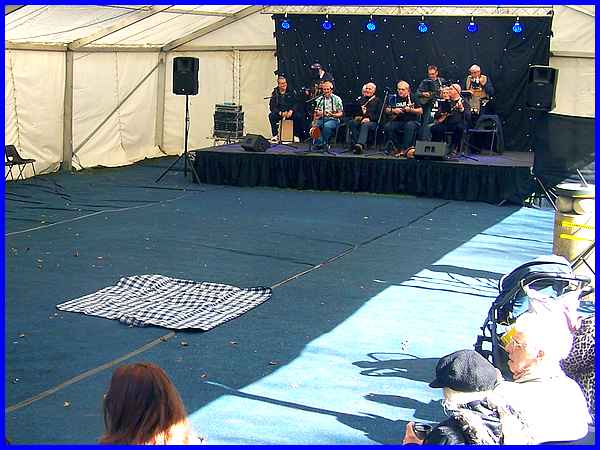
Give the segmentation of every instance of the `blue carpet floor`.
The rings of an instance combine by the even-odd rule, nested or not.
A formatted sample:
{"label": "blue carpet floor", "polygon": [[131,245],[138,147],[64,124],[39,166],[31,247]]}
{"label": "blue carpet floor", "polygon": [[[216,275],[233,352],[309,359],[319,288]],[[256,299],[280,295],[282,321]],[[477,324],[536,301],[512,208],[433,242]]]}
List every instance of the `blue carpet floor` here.
{"label": "blue carpet floor", "polygon": [[[162,184],[153,182],[170,160],[166,159],[119,169],[101,169],[73,175],[58,174],[7,186],[5,213],[5,347],[5,423],[7,436],[15,443],[94,443],[102,431],[101,400],[116,363],[148,360],[162,365],[178,387],[196,430],[212,444],[400,444],[407,420],[437,421],[443,417],[439,391],[428,387],[438,357],[458,349],[472,347],[493,299],[500,276],[523,262],[551,252],[553,215],[550,211],[401,196],[240,188],[186,184],[181,174],[171,173]],[[110,320],[57,311],[54,305],[115,283],[120,276],[155,273],[187,279],[227,283],[243,287],[261,285],[274,287],[272,300],[208,332],[186,331],[173,333],[161,328],[132,328]]]}

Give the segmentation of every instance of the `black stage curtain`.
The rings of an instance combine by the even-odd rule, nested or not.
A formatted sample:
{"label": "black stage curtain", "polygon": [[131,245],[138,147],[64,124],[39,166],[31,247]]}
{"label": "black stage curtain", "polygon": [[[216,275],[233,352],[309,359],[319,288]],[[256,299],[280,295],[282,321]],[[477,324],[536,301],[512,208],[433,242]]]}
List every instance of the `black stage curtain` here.
{"label": "black stage curtain", "polygon": [[534,160],[533,173],[544,182],[547,187],[553,187],[563,182],[581,182],[577,173],[578,169],[589,184],[595,184],[595,119],[537,112],[535,116],[534,145]]}
{"label": "black stage curtain", "polygon": [[414,16],[374,16],[378,26],[375,32],[369,32],[364,28],[370,16],[344,15],[332,15],[328,18],[335,25],[329,33],[322,30],[323,15],[287,15],[292,24],[288,31],[279,27],[284,15],[274,15],[277,48],[278,72],[287,75],[289,87],[299,91],[311,85],[310,64],[318,62],[335,77],[335,92],[346,102],[360,96],[362,85],[369,80],[377,84],[380,95],[387,87],[394,93],[397,80],[408,81],[414,91],[422,79],[427,77],[427,64],[438,65],[442,77],[464,86],[468,69],[473,63],[482,66],[482,73],[490,76],[496,91],[496,109],[503,122],[506,150],[524,151],[533,145],[529,124],[529,113],[524,107],[529,64],[548,65],[552,17],[521,17],[520,21],[525,31],[518,35],[511,31],[516,17],[475,17],[479,30],[475,33],[468,33],[465,29],[471,17],[425,17],[430,32],[420,33],[417,28],[421,18]]}
{"label": "black stage curtain", "polygon": [[529,167],[490,166],[465,164],[453,164],[439,161],[399,160],[368,158],[329,157],[305,155],[210,151],[204,150],[195,152],[195,168],[201,183],[254,187],[259,186],[353,192],[396,193],[448,199],[494,203],[506,201],[520,205],[533,190]]}

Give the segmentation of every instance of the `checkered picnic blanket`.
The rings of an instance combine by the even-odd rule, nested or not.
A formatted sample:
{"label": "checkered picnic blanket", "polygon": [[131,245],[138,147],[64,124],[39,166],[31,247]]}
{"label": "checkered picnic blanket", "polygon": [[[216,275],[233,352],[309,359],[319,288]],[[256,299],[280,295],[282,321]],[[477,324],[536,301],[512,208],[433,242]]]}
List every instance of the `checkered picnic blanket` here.
{"label": "checkered picnic blanket", "polygon": [[271,298],[272,292],[270,288],[262,287],[240,288],[223,284],[176,279],[160,275],[151,274],[120,278],[116,286],[110,286],[88,295],[59,304],[55,307],[62,311],[77,312],[117,320],[129,325],[140,326],[154,325],[172,329],[184,329],[191,328],[207,330],[239,316]]}

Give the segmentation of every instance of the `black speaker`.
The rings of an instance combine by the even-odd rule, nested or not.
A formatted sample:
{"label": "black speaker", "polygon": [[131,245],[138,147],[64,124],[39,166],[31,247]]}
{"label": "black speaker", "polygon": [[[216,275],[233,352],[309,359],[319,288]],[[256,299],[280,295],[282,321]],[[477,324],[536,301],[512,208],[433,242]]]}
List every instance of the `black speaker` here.
{"label": "black speaker", "polygon": [[194,57],[175,57],[173,60],[173,93],[177,95],[197,95],[199,85],[198,81],[199,59]]}
{"label": "black speaker", "polygon": [[415,147],[415,159],[435,159],[444,160],[448,154],[450,150],[448,145],[444,142],[430,141],[423,141],[417,140]]}
{"label": "black speaker", "polygon": [[540,110],[549,111],[555,108],[555,98],[558,75],[558,69],[547,66],[538,66],[534,65],[529,68],[527,89],[526,102],[527,107]]}
{"label": "black speaker", "polygon": [[252,134],[247,134],[241,144],[245,151],[254,152],[265,152],[270,146],[270,145],[267,139],[260,135]]}

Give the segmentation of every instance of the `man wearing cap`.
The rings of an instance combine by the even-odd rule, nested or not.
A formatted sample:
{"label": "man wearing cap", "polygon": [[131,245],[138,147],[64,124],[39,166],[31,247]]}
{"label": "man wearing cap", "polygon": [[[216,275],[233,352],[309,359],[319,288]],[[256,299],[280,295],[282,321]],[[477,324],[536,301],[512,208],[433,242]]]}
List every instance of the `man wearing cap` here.
{"label": "man wearing cap", "polygon": [[415,431],[414,422],[408,422],[403,444],[497,444],[532,443],[527,425],[515,411],[493,392],[502,380],[501,372],[482,356],[473,350],[460,350],[440,358],[436,367],[436,377],[428,386],[435,388],[443,388],[444,397],[442,404],[449,415],[448,419],[435,426],[429,434],[419,437]]}

